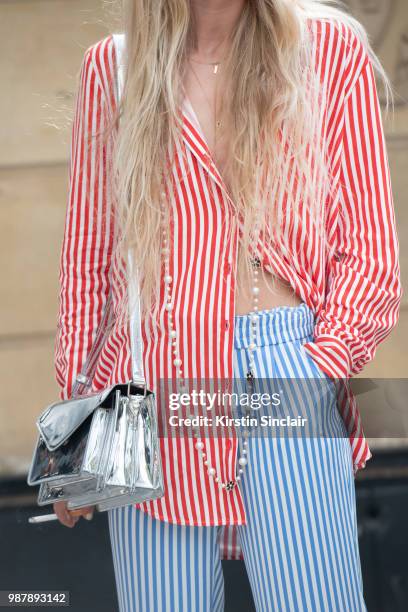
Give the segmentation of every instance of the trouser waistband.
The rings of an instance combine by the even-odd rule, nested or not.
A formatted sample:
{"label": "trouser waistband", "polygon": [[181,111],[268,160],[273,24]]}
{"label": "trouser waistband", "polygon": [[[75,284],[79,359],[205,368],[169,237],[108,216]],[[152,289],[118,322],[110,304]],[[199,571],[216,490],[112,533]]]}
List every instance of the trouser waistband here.
{"label": "trouser waistband", "polygon": [[306,303],[302,302],[299,306],[280,306],[265,310],[260,310],[257,315],[258,319],[257,324],[254,328],[254,336],[252,340],[251,335],[251,326],[252,320],[249,314],[235,316],[234,323],[234,344],[235,348],[241,348],[248,347],[251,342],[259,346],[289,342],[310,336],[313,332],[315,321],[315,316],[313,311]]}

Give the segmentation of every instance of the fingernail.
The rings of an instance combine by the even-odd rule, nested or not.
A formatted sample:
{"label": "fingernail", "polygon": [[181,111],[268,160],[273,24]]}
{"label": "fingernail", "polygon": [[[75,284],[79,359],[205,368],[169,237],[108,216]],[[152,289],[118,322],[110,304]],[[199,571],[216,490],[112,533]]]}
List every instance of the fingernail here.
{"label": "fingernail", "polygon": [[84,515],[84,518],[87,520],[92,520],[93,516],[93,513],[88,513]]}

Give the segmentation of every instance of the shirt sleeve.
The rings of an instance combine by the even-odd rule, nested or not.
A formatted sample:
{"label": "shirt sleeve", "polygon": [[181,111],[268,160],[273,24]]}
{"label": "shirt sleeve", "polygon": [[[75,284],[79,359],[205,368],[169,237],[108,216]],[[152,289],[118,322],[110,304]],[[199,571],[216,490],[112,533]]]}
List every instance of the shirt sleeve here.
{"label": "shirt sleeve", "polygon": [[359,373],[367,363],[373,359],[377,347],[388,335],[397,322],[402,293],[399,262],[399,245],[397,236],[389,166],[372,61],[367,57],[362,68],[344,102],[344,121],[340,167],[340,204],[339,219],[334,240],[335,249],[330,262],[330,282],[324,305],[320,312],[316,322],[313,341],[305,344],[304,348],[324,372],[334,378],[346,378]]}
{"label": "shirt sleeve", "polygon": [[69,191],[59,269],[59,280],[60,286],[54,359],[56,380],[60,388],[59,398],[63,400],[70,398],[76,375],[80,372],[95,337],[109,294],[109,278],[113,240],[113,220],[111,201],[106,185],[109,140],[97,135],[106,125],[108,116],[106,99],[93,60],[94,47],[90,47],[85,53],[80,70],[72,130],[69,175]]}

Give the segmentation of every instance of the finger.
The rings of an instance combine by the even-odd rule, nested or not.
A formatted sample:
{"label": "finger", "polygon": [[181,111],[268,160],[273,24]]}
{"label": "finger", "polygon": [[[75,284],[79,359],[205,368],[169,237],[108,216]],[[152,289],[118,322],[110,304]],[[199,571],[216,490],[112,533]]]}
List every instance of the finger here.
{"label": "finger", "polygon": [[65,516],[64,507],[64,503],[62,502],[57,502],[59,503],[54,503],[54,510],[60,522],[65,522],[67,517]]}
{"label": "finger", "polygon": [[62,524],[68,527],[73,527],[76,523],[78,519],[70,513],[66,506],[66,502],[62,502],[55,505],[55,509],[57,516]]}
{"label": "finger", "polygon": [[74,516],[72,516],[70,512],[66,509],[61,510],[61,520],[65,526],[69,527],[73,527],[76,523],[78,519]]}
{"label": "finger", "polygon": [[75,514],[78,516],[81,516],[87,519],[87,520],[91,520],[93,518],[94,506],[87,506],[75,510]]}

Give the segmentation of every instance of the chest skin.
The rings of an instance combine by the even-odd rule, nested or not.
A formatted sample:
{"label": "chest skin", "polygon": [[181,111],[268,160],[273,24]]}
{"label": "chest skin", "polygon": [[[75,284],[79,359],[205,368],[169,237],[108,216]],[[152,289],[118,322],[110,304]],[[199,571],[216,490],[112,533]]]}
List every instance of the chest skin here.
{"label": "chest skin", "polygon": [[[185,93],[194,113],[215,164],[227,187],[229,189],[228,178],[225,171],[226,153],[226,145],[228,137],[228,129],[225,125],[215,133],[215,102],[217,98],[217,110],[220,105],[223,93],[222,85],[224,78],[221,65],[215,75],[213,66],[194,63],[192,69],[190,62],[187,66],[183,83]],[[277,306],[296,306],[301,302],[301,298],[296,293],[289,282],[264,269],[263,274],[259,275],[258,286],[260,290],[258,305],[260,309],[268,309]],[[250,290],[253,280],[243,271],[241,281],[237,286],[236,305],[236,315],[246,314],[252,310],[253,305]],[[219,109],[216,115],[219,116]]]}
{"label": "chest skin", "polygon": [[217,128],[217,134],[215,134],[215,101],[217,97],[217,119],[219,116],[220,108],[223,91],[223,86],[224,76],[222,70],[222,66],[219,66],[216,74],[214,74],[214,68],[210,65],[203,65],[195,62],[187,65],[185,76],[184,85],[185,92],[195,114],[215,164],[226,185],[228,186],[228,181],[225,173],[226,151],[226,144],[228,136],[225,127]]}

